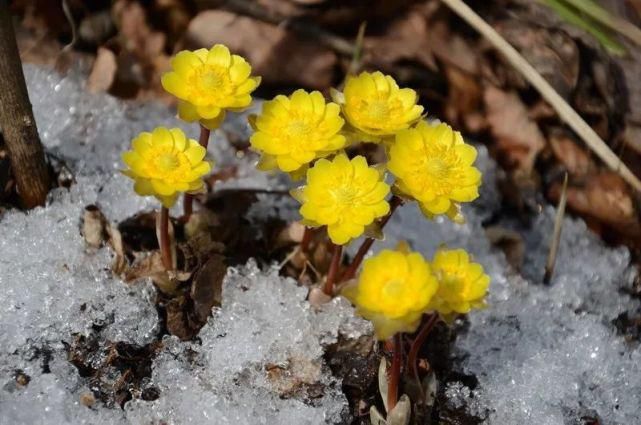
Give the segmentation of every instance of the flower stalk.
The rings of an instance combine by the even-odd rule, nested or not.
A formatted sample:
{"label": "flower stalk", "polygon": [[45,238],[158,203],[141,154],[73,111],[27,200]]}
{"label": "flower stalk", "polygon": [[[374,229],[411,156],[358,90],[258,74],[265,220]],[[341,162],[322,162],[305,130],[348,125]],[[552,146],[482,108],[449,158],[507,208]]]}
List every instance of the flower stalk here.
{"label": "flower stalk", "polygon": [[159,243],[163,265],[167,271],[173,271],[173,262],[169,234],[169,209],[162,205],[160,212],[159,223]]}
{"label": "flower stalk", "polygon": [[[407,360],[407,367],[417,382],[420,382],[418,374],[417,361],[418,354],[420,349],[435,326],[438,322],[439,317],[437,313],[431,313],[419,331],[411,345]],[[419,384],[419,388],[423,389]]]}
{"label": "flower stalk", "polygon": [[343,245],[332,244],[332,256],[330,266],[323,290],[327,295],[331,296],[333,295],[334,283],[338,274],[338,270],[340,265],[340,261],[342,256]]}
{"label": "flower stalk", "polygon": [[387,404],[388,412],[392,411],[396,405],[398,400],[399,384],[401,372],[402,356],[402,333],[397,333],[392,338],[393,347],[392,362],[388,372],[388,385]]}
{"label": "flower stalk", "polygon": [[302,253],[306,253],[308,250],[314,233],[313,228],[311,228],[307,226],[305,226],[305,227],[302,239],[300,245],[300,249]]}
{"label": "flower stalk", "polygon": [[[184,212],[183,220],[188,221],[193,212],[193,201],[194,195],[187,193],[185,193],[183,201],[183,214]],[[200,123],[200,134],[198,142],[201,146],[207,149],[210,137],[211,130]]]}
{"label": "flower stalk", "polygon": [[[375,239],[370,237],[365,239],[359,248],[352,261],[341,277],[341,281],[345,281],[353,278],[357,271],[365,256],[373,244]],[[380,219],[378,223],[379,228],[382,230],[389,220],[397,208],[403,204],[403,199],[395,195],[390,199],[390,209],[389,213]]]}

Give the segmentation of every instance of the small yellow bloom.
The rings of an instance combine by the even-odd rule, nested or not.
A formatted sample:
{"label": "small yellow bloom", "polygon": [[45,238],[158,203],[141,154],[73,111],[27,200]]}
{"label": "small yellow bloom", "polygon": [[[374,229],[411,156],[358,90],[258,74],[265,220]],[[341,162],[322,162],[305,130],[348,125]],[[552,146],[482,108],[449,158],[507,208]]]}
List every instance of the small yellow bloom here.
{"label": "small yellow bloom", "polygon": [[485,306],[484,299],[490,283],[490,277],[484,273],[483,267],[479,264],[471,262],[468,253],[461,249],[454,250],[439,250],[435,255],[432,262],[432,268],[439,282],[438,290],[429,307],[444,315],[455,313],[467,313],[476,308],[481,308]]}
{"label": "small yellow bloom", "polygon": [[224,118],[225,110],[239,111],[249,106],[252,100],[251,93],[260,84],[260,77],[251,77],[251,67],[243,57],[236,55],[232,55],[226,46],[218,44],[209,49],[201,49],[194,51],[181,51],[171,61],[172,71],[164,74],[161,80],[164,89],[179,99],[178,112],[181,119],[189,122],[198,121],[207,128],[213,129],[218,127]]}
{"label": "small yellow bloom", "polygon": [[141,196],[155,196],[167,208],[173,206],[179,193],[184,192],[195,193],[204,189],[203,176],[210,172],[211,164],[204,160],[206,150],[193,139],[187,139],[183,131],[177,128],[170,129],[159,127],[150,132],[143,132],[132,140],[132,150],[123,153],[122,158],[124,162],[129,168],[121,172],[134,180],[134,191]]}
{"label": "small yellow bloom", "polygon": [[293,172],[308,164],[317,158],[325,156],[344,147],[346,140],[344,136],[339,134],[344,122],[340,115],[340,107],[334,103],[326,103],[321,93],[317,91],[309,93],[299,88],[289,97],[281,95],[263,104],[262,112],[252,123],[255,132],[250,139],[252,147],[262,153],[263,157],[261,161],[262,169],[271,169],[276,167],[285,172]]}
{"label": "small yellow bloom", "polygon": [[343,93],[332,91],[333,99],[341,105],[345,118],[357,134],[352,136],[362,141],[379,142],[385,138],[393,136],[396,132],[408,128],[421,118],[423,107],[417,104],[417,95],[414,90],[407,88],[400,88],[392,77],[378,72],[370,73],[364,72],[357,76],[347,78]]}
{"label": "small yellow bloom", "polygon": [[363,268],[356,285],[347,287],[343,294],[355,304],[358,314],[372,322],[378,339],[383,340],[387,339],[399,332],[414,332],[437,289],[437,282],[431,270],[429,263],[419,253],[400,250],[383,250],[379,254],[364,261]]}
{"label": "small yellow bloom", "polygon": [[443,213],[456,222],[462,221],[459,203],[472,201],[479,196],[478,189],[481,183],[481,173],[473,166],[477,153],[474,147],[465,143],[460,133],[452,130],[447,124],[431,125],[423,121],[414,128],[399,132],[389,151],[389,160],[387,167],[397,178],[396,184],[400,191],[418,201],[423,212],[429,218]]}
{"label": "small yellow bloom", "polygon": [[300,211],[307,225],[314,227],[326,225],[329,236],[333,243],[342,245],[359,236],[364,232],[366,226],[372,223],[376,218],[386,215],[390,210],[389,204],[385,199],[391,188],[383,181],[384,173],[373,167],[369,167],[364,157],[358,155],[350,161],[345,154],[341,153],[332,160],[322,159],[316,162],[314,166],[307,171],[307,185],[291,194],[302,203]]}

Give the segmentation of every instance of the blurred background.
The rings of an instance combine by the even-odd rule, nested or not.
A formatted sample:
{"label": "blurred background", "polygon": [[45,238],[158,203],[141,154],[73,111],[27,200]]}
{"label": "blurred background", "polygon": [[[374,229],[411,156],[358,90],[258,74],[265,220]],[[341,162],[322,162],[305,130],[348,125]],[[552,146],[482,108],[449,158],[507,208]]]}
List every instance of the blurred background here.
{"label": "blurred background", "polygon": [[[379,70],[394,76],[401,85],[415,88],[430,115],[450,123],[474,142],[485,145],[502,167],[501,188],[505,200],[502,212],[527,221],[545,202],[558,203],[564,174],[569,174],[568,211],[585,219],[590,228],[611,244],[627,244],[638,260],[641,247],[638,194],[614,171],[610,170],[561,122],[554,111],[490,44],[438,0],[193,0],[189,1],[169,0],[11,0],[23,62],[52,67],[63,73],[79,68],[88,74],[86,89],[136,101],[173,102],[160,86],[160,75],[168,69],[170,57],[178,51],[223,43],[248,59],[263,82],[256,95],[266,98],[300,87],[328,92],[331,87],[340,85],[348,71]],[[504,37],[539,71],[639,177],[641,172],[641,49],[634,39],[609,29],[608,20],[636,25],[641,22],[641,0],[467,0],[467,4]],[[590,12],[595,6],[602,19]]]}

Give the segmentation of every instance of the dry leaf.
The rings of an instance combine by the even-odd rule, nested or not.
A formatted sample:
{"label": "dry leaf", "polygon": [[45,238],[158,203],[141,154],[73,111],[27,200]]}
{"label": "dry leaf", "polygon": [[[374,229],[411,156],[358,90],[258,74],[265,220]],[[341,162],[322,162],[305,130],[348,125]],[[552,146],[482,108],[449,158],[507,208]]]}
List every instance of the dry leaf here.
{"label": "dry leaf", "polygon": [[86,244],[90,247],[95,249],[100,248],[108,237],[107,233],[108,221],[98,207],[92,204],[85,207],[83,216],[81,233],[85,240]]}
{"label": "dry leaf", "polygon": [[468,131],[476,133],[482,130],[487,124],[485,118],[479,111],[482,100],[482,90],[477,77],[467,73],[459,68],[448,65],[444,65],[445,74],[449,84],[448,93],[448,99],[445,105],[445,115],[448,122],[457,127],[462,123]]}
{"label": "dry leaf", "polygon": [[189,46],[194,48],[209,47],[216,43],[224,43],[235,53],[242,55],[252,64],[253,72],[262,76],[264,82],[274,84],[300,85],[320,89],[330,86],[333,82],[333,75],[337,60],[335,53],[313,41],[303,38],[282,28],[261,22],[245,16],[239,16],[229,12],[218,10],[208,10],[200,13],[191,21],[186,36]]}
{"label": "dry leaf", "polygon": [[557,160],[564,166],[571,176],[582,178],[595,171],[596,167],[590,156],[589,152],[580,146],[571,138],[565,135],[559,134],[552,134],[549,139],[552,150]]}
{"label": "dry leaf", "polygon": [[[641,228],[638,221],[636,209],[629,188],[623,179],[614,171],[604,170],[597,174],[593,174],[587,181],[584,186],[569,186],[567,190],[567,204],[573,211],[596,218],[600,221],[606,223],[619,231],[624,232],[626,237],[633,237],[641,232]],[[556,201],[560,194],[560,183],[551,187],[549,194],[551,198]]]}
{"label": "dry leaf", "polygon": [[222,299],[222,284],[227,271],[224,257],[220,255],[212,255],[206,263],[195,273],[191,288],[190,295],[193,305],[193,311],[197,319],[204,325],[208,319],[214,306],[220,306]]}
{"label": "dry leaf", "polygon": [[528,174],[532,172],[537,155],[545,146],[546,142],[537,124],[529,118],[527,109],[515,92],[505,92],[493,86],[487,86],[484,95],[485,106],[487,111],[487,118],[492,134],[497,140],[497,147],[509,167],[518,169]]}
{"label": "dry leaf", "polygon": [[575,88],[579,79],[580,59],[579,50],[574,40],[564,31],[547,29],[539,26],[529,25],[519,20],[505,20],[495,26],[498,32],[518,50],[528,61],[555,89],[561,96],[567,99]]}
{"label": "dry leaf", "polygon": [[320,381],[322,368],[319,362],[302,357],[292,357],[284,364],[267,364],[265,368],[267,375],[273,389],[284,399],[293,398],[313,398],[324,390],[323,385]]}
{"label": "dry leaf", "polygon": [[420,63],[430,69],[434,70],[438,68],[431,50],[426,14],[424,10],[426,5],[418,5],[391,22],[382,36],[366,36],[363,45],[366,56],[364,62],[375,63],[379,68],[383,65],[392,66],[401,61],[412,61]]}
{"label": "dry leaf", "polygon": [[93,93],[104,92],[108,91],[114,81],[117,70],[117,62],[115,54],[110,50],[103,47],[98,48],[97,56],[90,74],[87,79],[86,86],[89,92]]}

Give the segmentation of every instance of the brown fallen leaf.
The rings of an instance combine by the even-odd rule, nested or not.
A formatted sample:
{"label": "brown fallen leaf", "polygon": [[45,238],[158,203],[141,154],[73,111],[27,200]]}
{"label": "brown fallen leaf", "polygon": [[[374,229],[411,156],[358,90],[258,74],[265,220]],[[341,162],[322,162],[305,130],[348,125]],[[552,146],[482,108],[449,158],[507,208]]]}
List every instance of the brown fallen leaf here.
{"label": "brown fallen leaf", "polygon": [[376,64],[379,68],[383,65],[391,66],[401,61],[415,61],[433,70],[439,69],[431,51],[427,18],[428,12],[425,4],[419,4],[411,8],[405,13],[400,15],[389,24],[382,35],[365,36],[363,47],[365,53],[364,62]]}
{"label": "brown fallen leaf", "polygon": [[567,99],[571,94],[577,84],[579,77],[580,56],[578,47],[575,41],[564,31],[548,29],[532,24],[525,23],[519,20],[509,19],[494,25],[498,32],[518,50],[528,61],[555,89],[560,95]]}
{"label": "brown fallen leaf", "polygon": [[540,151],[545,147],[546,141],[537,124],[529,118],[527,109],[515,92],[506,92],[496,87],[490,85],[485,88],[484,99],[487,115],[487,119],[491,131],[497,142],[497,146],[500,155],[504,160],[509,168],[517,169],[529,175],[533,170],[535,161]]}
{"label": "brown fallen leaf", "polygon": [[322,368],[320,363],[303,357],[292,357],[284,364],[269,364],[265,365],[265,371],[273,389],[284,399],[295,398],[316,398],[322,394],[324,390],[324,385],[320,382]]}
{"label": "brown fallen leaf", "polygon": [[[615,172],[607,170],[601,170],[600,172],[591,174],[589,179],[582,185],[569,185],[567,191],[567,200],[568,208],[582,215],[596,219],[621,233],[623,237],[634,238],[641,235],[641,228],[636,207],[630,190],[623,179]],[[551,187],[548,193],[550,198],[556,202],[560,194],[560,182]]]}
{"label": "brown fallen leaf", "polygon": [[583,178],[595,171],[596,166],[592,160],[588,151],[583,148],[569,136],[562,134],[553,134],[549,136],[549,141],[556,159],[563,165],[572,177],[577,178]]}
{"label": "brown fallen leaf", "polygon": [[103,92],[107,92],[110,88],[114,81],[117,70],[117,64],[116,55],[110,50],[103,47],[98,47],[97,56],[92,68],[90,75],[88,76],[86,86],[89,92],[94,93]]}
{"label": "brown fallen leaf", "polygon": [[447,102],[445,104],[445,115],[448,122],[457,127],[462,125],[470,132],[476,133],[482,130],[487,124],[485,117],[480,112],[480,106],[482,102],[482,96],[483,92],[479,83],[478,78],[464,71],[457,67],[445,65],[444,70],[449,85]]}
{"label": "brown fallen leaf", "polygon": [[212,255],[208,261],[195,273],[190,292],[190,296],[193,303],[193,311],[201,326],[206,323],[214,306],[220,306],[222,299],[222,284],[227,271],[227,267],[225,263],[225,258],[221,255]]}
{"label": "brown fallen leaf", "polygon": [[308,87],[322,89],[330,86],[333,82],[334,69],[337,63],[336,55],[330,50],[313,41],[298,36],[281,27],[271,25],[243,16],[220,10],[208,10],[200,13],[191,20],[185,38],[189,48],[209,47],[216,43],[226,44],[234,53],[242,55],[252,64],[253,72],[262,76],[264,82],[274,84],[300,85]]}

